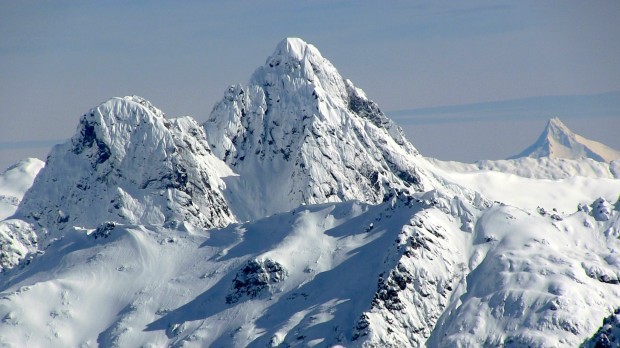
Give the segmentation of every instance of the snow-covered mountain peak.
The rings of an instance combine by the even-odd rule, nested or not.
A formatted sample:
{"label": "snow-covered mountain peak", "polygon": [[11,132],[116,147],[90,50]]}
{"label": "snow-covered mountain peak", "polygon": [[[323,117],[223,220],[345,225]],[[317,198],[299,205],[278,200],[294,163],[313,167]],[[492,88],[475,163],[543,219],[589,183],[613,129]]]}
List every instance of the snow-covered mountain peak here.
{"label": "snow-covered mountain peak", "polygon": [[[306,104],[315,101],[309,104],[321,104],[326,103],[335,107],[346,107],[348,96],[344,81],[334,66],[328,60],[323,57],[316,47],[296,38],[287,38],[278,44],[273,54],[267,59],[265,64],[256,70],[250,80],[250,85],[262,86],[266,93],[266,98],[268,103],[272,101],[276,103],[287,102],[294,104]],[[283,93],[277,93],[284,89],[289,92],[286,96],[293,100],[280,100]],[[309,114],[299,113],[294,116],[303,118]],[[316,113],[320,118],[325,113]]]}
{"label": "snow-covered mountain peak", "polygon": [[163,113],[143,98],[132,96],[121,98],[113,98],[92,109],[81,117],[76,133],[67,143],[54,147],[48,158],[46,166],[37,177],[32,188],[26,195],[16,215],[28,221],[35,221],[43,228],[50,230],[76,225],[93,228],[103,221],[117,221],[123,223],[160,225],[181,223],[185,221],[195,225],[209,227],[226,225],[234,220],[220,191],[225,186],[220,177],[232,174],[226,165],[213,156],[206,142],[203,129],[190,117],[166,119]]}
{"label": "snow-covered mountain peak", "polygon": [[571,133],[571,132],[565,124],[561,121],[559,117],[553,117],[551,118],[550,118],[547,124],[547,128],[550,129],[555,129],[562,130],[567,133]]}
{"label": "snow-covered mountain peak", "polygon": [[[267,58],[265,64],[262,68],[287,74],[292,75],[302,76],[310,78],[321,70],[331,69],[335,70],[332,64],[326,59],[322,55],[316,47],[299,38],[286,38],[277,45],[272,55]],[[253,76],[257,77],[261,68]],[[304,69],[299,69],[301,67]]]}
{"label": "snow-covered mountain peak", "polygon": [[118,99],[122,99],[122,100],[139,104],[146,108],[157,117],[165,117],[165,113],[156,107],[149,101],[142,97],[135,95],[131,95],[133,96],[126,96],[122,98],[112,98],[113,100]]}
{"label": "snow-covered mountain peak", "polygon": [[518,155],[511,158],[531,157],[538,158],[543,157],[573,159],[589,158],[601,162],[610,162],[620,158],[620,151],[611,148],[601,143],[587,139],[579,135],[572,132],[557,116],[549,120],[545,129],[536,142]]}
{"label": "snow-covered mountain peak", "polygon": [[300,61],[307,57],[313,57],[313,59],[322,59],[321,54],[316,47],[310,44],[299,38],[294,38],[290,37],[284,39],[277,45],[273,55],[268,58],[267,63],[275,62],[277,57],[289,57],[295,60]]}
{"label": "snow-covered mountain peak", "polygon": [[551,144],[555,142],[563,142],[573,138],[575,134],[557,117],[553,117],[548,121],[547,125],[543,134],[546,134],[546,140]]}
{"label": "snow-covered mountain peak", "polygon": [[[299,39],[284,39],[264,64],[253,73],[248,86],[231,86],[226,92],[223,100],[216,105],[204,125],[209,143],[214,153],[228,164],[244,179],[238,191],[244,194],[239,205],[247,205],[240,214],[250,219],[292,209],[303,203],[318,203],[356,199],[364,202],[375,203],[382,201],[385,195],[395,189],[419,189],[428,183],[415,161],[422,160],[417,151],[405,138],[401,129],[384,115],[377,105],[350,81],[343,78],[329,61],[323,57],[315,47]],[[252,199],[256,199],[256,204],[248,203],[247,192],[252,192]]]}

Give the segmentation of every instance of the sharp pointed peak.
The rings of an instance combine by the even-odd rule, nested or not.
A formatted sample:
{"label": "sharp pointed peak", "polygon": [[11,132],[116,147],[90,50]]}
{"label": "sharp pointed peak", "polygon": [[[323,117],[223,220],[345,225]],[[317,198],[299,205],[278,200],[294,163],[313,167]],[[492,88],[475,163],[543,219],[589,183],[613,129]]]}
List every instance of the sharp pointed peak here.
{"label": "sharp pointed peak", "polygon": [[561,121],[559,117],[551,117],[547,123],[546,128],[535,143],[517,155],[509,158],[512,159],[523,157],[531,157],[538,158],[543,157],[573,159],[588,158],[603,162],[609,162],[620,157],[620,152],[605,145],[595,141],[587,139],[575,133],[571,130]]}
{"label": "sharp pointed peak", "polygon": [[310,81],[314,81],[318,75],[324,74],[331,75],[334,81],[338,84],[342,84],[342,78],[339,74],[336,69],[328,60],[324,58],[316,47],[299,38],[293,38],[289,37],[284,39],[277,44],[273,53],[267,57],[264,65],[257,68],[250,79],[249,84],[261,86],[268,85],[276,83],[270,79],[277,79],[277,76],[286,76],[285,79],[292,78],[301,78]]}
{"label": "sharp pointed peak", "polygon": [[300,38],[288,37],[278,43],[272,55],[267,59],[267,64],[271,64],[275,61],[278,61],[284,57],[297,61],[301,61],[307,59],[323,59],[322,55],[316,47]]}

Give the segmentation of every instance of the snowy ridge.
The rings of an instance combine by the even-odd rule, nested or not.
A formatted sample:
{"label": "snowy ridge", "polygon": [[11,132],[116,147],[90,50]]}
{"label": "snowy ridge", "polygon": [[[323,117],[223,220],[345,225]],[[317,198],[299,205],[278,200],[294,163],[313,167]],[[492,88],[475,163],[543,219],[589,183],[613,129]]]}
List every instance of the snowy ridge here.
{"label": "snowy ridge", "polygon": [[554,158],[546,157],[537,158],[526,157],[505,160],[483,160],[472,163],[464,163],[453,161],[444,161],[432,158],[425,158],[435,166],[446,171],[457,172],[467,172],[494,171],[513,174],[528,178],[558,180],[578,176],[593,178],[599,178],[620,179],[620,160],[615,160],[608,163],[604,162],[600,162],[589,158],[575,159]]}
{"label": "snowy ridge", "polygon": [[16,210],[18,205],[26,191],[30,188],[38,172],[44,167],[45,163],[39,159],[33,158],[27,158],[6,169],[0,176],[0,221],[12,215]]}
{"label": "snowy ridge", "polygon": [[[498,203],[482,211],[436,190],[413,197],[401,195],[377,206],[351,202],[307,206],[254,222],[209,231],[191,230],[184,232],[153,226],[117,225],[104,237],[96,239],[75,228],[25,268],[10,270],[3,275],[0,339],[3,344],[133,346],[154,345],[256,347],[289,345],[361,347],[527,345],[535,347],[576,346],[595,333],[605,317],[620,305],[619,261],[614,251],[620,247],[620,208],[600,199],[572,214],[558,217],[546,212],[533,213]],[[82,321],[82,313],[97,313],[97,321]],[[257,281],[239,283],[240,277]],[[583,244],[584,234],[589,242],[587,249]]]}
{"label": "snowy ridge", "polygon": [[[456,197],[451,198],[445,192],[433,190],[416,199],[420,208],[403,227],[395,240],[394,251],[386,261],[390,268],[379,276],[377,289],[370,308],[362,314],[353,331],[352,340],[354,346],[381,347],[423,346],[431,334],[437,321],[451,301],[452,294],[467,273],[467,250],[463,250],[462,246],[467,244],[475,218],[479,213],[478,209]],[[479,205],[489,207],[491,203],[482,201],[477,197]]]}
{"label": "snowy ridge", "polygon": [[601,319],[614,311],[620,301],[618,282],[619,259],[615,251],[620,245],[620,214],[618,203],[614,209],[604,200],[600,199],[572,214],[562,216],[541,210],[535,214],[510,206],[496,206],[488,210],[479,218],[473,238],[469,264],[471,271],[465,279],[466,289],[460,289],[464,292],[446,311],[427,344],[433,346],[516,346],[549,347],[577,346],[598,329]]}
{"label": "snowy ridge", "polygon": [[[370,336],[395,345],[410,342],[423,342],[450,297],[450,289],[458,279],[453,273],[453,265],[425,271],[423,263],[411,273],[428,275],[427,280],[410,279],[404,291],[391,298],[380,295],[382,275],[393,275],[401,258],[418,258],[421,251],[411,241],[425,243],[426,234],[415,236],[415,232],[436,233],[447,229],[457,238],[459,224],[444,216],[430,203],[402,195],[376,206],[352,202],[309,206],[254,222],[206,232],[196,230],[181,234],[167,229],[119,224],[111,230],[108,237],[95,239],[78,230],[70,231],[27,267],[8,271],[4,276],[5,284],[0,315],[6,320],[0,326],[0,342],[7,344],[66,345],[140,346],[144,345],[229,346],[333,345],[362,346]],[[370,314],[380,316],[381,327],[371,326],[372,336],[359,334],[359,322],[374,300],[389,301],[409,301],[407,291],[418,291],[434,300],[414,295],[432,316],[421,312],[417,318],[426,329],[414,337],[397,340],[381,328],[387,325],[382,316],[396,316],[401,320],[407,320],[399,311]],[[265,288],[258,280],[243,292],[255,294],[237,296],[239,272],[261,279],[260,267],[247,271],[249,264],[276,264],[283,269],[278,279]],[[98,312],[98,320],[89,323],[80,319],[83,312]],[[457,244],[446,238],[440,242],[454,251]],[[438,279],[445,292],[436,295],[434,279]],[[440,220],[425,222],[419,219],[436,215]],[[35,284],[24,286],[22,279],[36,280]],[[20,303],[29,303],[35,311],[26,310]],[[410,310],[416,309],[407,302]]]}
{"label": "snowy ridge", "polygon": [[82,116],[76,134],[66,143],[55,146],[49,156],[45,167],[36,178],[31,188],[25,196],[13,220],[0,222],[3,239],[11,241],[13,255],[7,252],[4,258],[12,261],[1,265],[2,268],[15,266],[15,261],[25,256],[25,250],[31,253],[36,251],[35,241],[51,233],[51,240],[62,236],[61,230],[73,226],[93,228],[107,221],[134,224],[180,226],[185,223],[202,227],[225,226],[235,220],[221,192],[225,186],[220,177],[233,174],[226,165],[212,155],[205,140],[202,128],[191,118],[166,119],[162,112],[139,96],[109,99]]}
{"label": "snowy ridge", "polygon": [[322,56],[316,48],[298,39],[289,38],[280,43],[264,65],[255,71],[248,86],[231,86],[222,101],[216,105],[208,119],[203,125],[213,152],[232,167],[244,180],[227,182],[231,190],[242,193],[242,199],[231,198],[243,218],[254,218],[292,209],[302,204],[345,201],[354,199],[371,203],[381,202],[386,194],[395,189],[421,190],[432,186],[432,181],[415,162],[422,159],[413,146],[405,139],[401,129],[384,115],[377,106],[349,81],[342,78],[332,64]]}
{"label": "snowy ridge", "polygon": [[597,161],[604,162],[620,159],[620,151],[611,148],[598,142],[587,139],[573,132],[561,122],[559,118],[556,117],[549,120],[547,126],[541,135],[535,143],[513,158],[528,157],[541,158],[539,157],[562,158],[572,159],[589,158]]}

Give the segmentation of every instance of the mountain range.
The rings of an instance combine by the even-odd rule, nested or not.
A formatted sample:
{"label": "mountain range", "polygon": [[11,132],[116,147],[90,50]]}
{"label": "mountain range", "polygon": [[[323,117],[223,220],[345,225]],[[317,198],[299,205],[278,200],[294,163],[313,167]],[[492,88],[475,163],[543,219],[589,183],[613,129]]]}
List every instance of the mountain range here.
{"label": "mountain range", "polygon": [[[112,98],[81,115],[74,137],[53,148],[45,163],[28,159],[0,176],[2,195],[9,204],[0,223],[0,346],[159,347],[275,347],[306,346],[329,347],[480,347],[547,347],[612,345],[620,342],[617,314],[620,307],[620,181],[612,150],[570,132],[558,119],[552,119],[539,141],[519,158],[491,166],[510,169],[503,172],[424,158],[365,93],[342,75],[315,47],[297,38],[284,39],[245,85],[230,86],[202,126],[190,117],[170,118],[142,97]],[[567,166],[558,156],[572,156]]]}

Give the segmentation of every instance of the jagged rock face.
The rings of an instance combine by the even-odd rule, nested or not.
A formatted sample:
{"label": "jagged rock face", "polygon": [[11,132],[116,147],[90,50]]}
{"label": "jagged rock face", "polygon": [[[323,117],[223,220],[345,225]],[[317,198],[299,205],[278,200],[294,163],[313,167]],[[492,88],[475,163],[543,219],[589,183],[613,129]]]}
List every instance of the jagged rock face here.
{"label": "jagged rock face", "polygon": [[247,202],[242,215],[253,218],[279,211],[288,210],[305,203],[319,203],[357,199],[364,202],[375,203],[382,201],[385,195],[393,189],[420,189],[428,185],[420,169],[414,165],[418,152],[405,138],[400,128],[387,118],[376,105],[349,81],[342,78],[332,64],[322,56],[315,47],[297,39],[286,39],[278,45],[274,54],[268,58],[265,65],[257,69],[246,87],[238,85],[230,87],[222,101],[217,104],[204,125],[209,143],[215,154],[245,178],[237,190],[251,196],[254,203]]}
{"label": "jagged rock face", "polygon": [[[377,281],[377,289],[369,309],[361,315],[354,328],[352,338],[353,346],[372,347],[423,347],[432,332],[435,325],[451,301],[453,292],[467,273],[466,258],[461,249],[463,242],[470,237],[471,226],[466,220],[472,221],[479,212],[476,207],[457,197],[449,197],[448,191],[434,190],[426,193],[417,200],[420,208],[401,229],[395,241],[395,249],[384,264],[395,266],[380,275]],[[488,207],[492,204],[487,201],[480,201],[479,207]]]}
{"label": "jagged rock face", "polygon": [[283,266],[279,263],[271,259],[261,260],[253,260],[248,261],[244,267],[237,273],[233,281],[232,291],[226,298],[226,303],[230,304],[238,302],[245,297],[251,299],[269,291],[272,284],[282,282],[286,276],[286,272]]}
{"label": "jagged rock face", "polygon": [[14,267],[30,254],[30,258],[34,257],[34,253],[38,247],[38,237],[31,225],[21,220],[15,219],[0,221],[0,272]]}
{"label": "jagged rock face", "polygon": [[620,347],[620,308],[617,308],[613,314],[603,320],[603,324],[595,334],[581,345],[582,348],[605,348]]}
{"label": "jagged rock face", "polygon": [[218,176],[227,174],[226,166],[212,155],[205,140],[202,128],[191,118],[166,119],[163,113],[144,99],[135,96],[110,99],[82,116],[76,133],[67,143],[56,146],[48,157],[47,164],[36,179],[32,189],[26,194],[16,216],[48,229],[62,229],[65,225],[95,228],[101,221],[115,221],[134,224],[174,225],[184,221],[195,225],[207,227],[223,226],[235,220],[220,192],[223,184]]}

